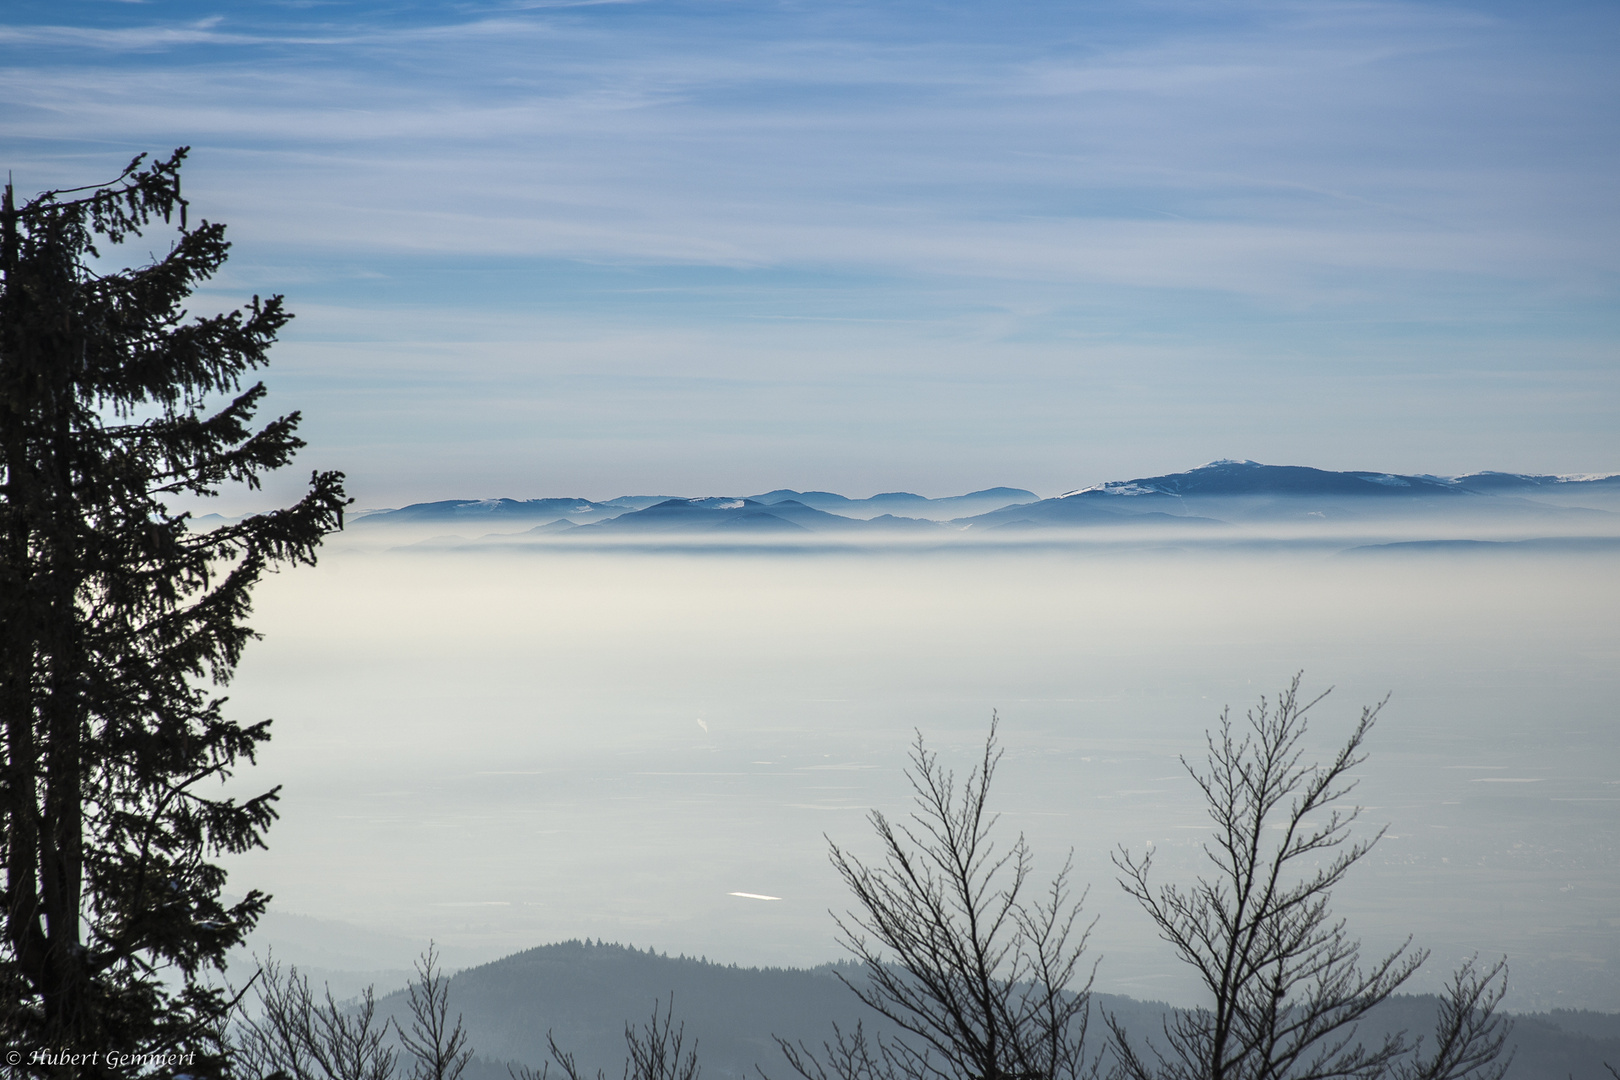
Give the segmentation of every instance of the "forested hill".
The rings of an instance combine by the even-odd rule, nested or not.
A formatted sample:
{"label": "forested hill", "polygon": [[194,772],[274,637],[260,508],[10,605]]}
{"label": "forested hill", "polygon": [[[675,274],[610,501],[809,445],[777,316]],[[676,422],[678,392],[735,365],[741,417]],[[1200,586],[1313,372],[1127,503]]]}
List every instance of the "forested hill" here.
{"label": "forested hill", "polygon": [[[613,1080],[621,1075],[625,1053],[623,1023],[647,1024],[656,998],[663,1009],[673,992],[675,1021],[684,1024],[688,1046],[694,1038],[704,1078],[757,1077],[756,1064],[773,1080],[791,1077],[772,1035],[818,1047],[832,1035],[834,1023],[849,1031],[859,1019],[870,1033],[887,1029],[837,977],[858,978],[854,965],[824,965],[815,969],[742,968],[611,944],[572,941],[535,948],[456,974],[450,982],[451,1011],[461,1013],[477,1056],[464,1080],[506,1080],[508,1062],[540,1067],[548,1060],[547,1033],[553,1033],[560,1047],[574,1053],[585,1077],[601,1069]],[[1548,1077],[1607,1080],[1604,1060],[1620,1063],[1620,1016],[1583,1012],[1555,1012],[1517,1018],[1512,1042],[1518,1049],[1509,1080],[1540,1080]],[[1111,1012],[1134,1033],[1156,1033],[1166,1006],[1100,993],[1094,997],[1094,1036],[1100,1048],[1105,1030],[1098,1012]],[[1383,1027],[1424,1031],[1432,1022],[1437,1001],[1431,996],[1400,996],[1384,1006]],[[382,998],[378,1011],[409,1024],[404,991]],[[1364,1041],[1377,1042],[1378,1032],[1363,1030]]]}
{"label": "forested hill", "polygon": [[[601,1068],[613,1079],[620,1075],[625,1055],[624,1021],[646,1025],[657,998],[661,1012],[674,994],[674,1021],[684,1023],[688,1044],[695,1037],[703,1077],[757,1077],[756,1063],[773,1079],[790,1075],[773,1035],[816,1047],[832,1036],[834,1022],[847,1031],[862,1021],[868,1034],[891,1030],[879,1016],[864,1008],[839,977],[858,978],[860,969],[852,964],[829,964],[811,969],[737,967],[612,944],[571,941],[532,949],[456,974],[450,982],[451,1011],[462,1013],[473,1047],[485,1060],[468,1080],[506,1078],[505,1061],[541,1066],[548,1059],[547,1032],[554,1034],[560,1047],[575,1054],[585,1076]],[[1156,1025],[1164,1007],[1101,994],[1097,1000],[1136,1028],[1147,1021]],[[379,1011],[409,1024],[404,990],[380,1000]]]}

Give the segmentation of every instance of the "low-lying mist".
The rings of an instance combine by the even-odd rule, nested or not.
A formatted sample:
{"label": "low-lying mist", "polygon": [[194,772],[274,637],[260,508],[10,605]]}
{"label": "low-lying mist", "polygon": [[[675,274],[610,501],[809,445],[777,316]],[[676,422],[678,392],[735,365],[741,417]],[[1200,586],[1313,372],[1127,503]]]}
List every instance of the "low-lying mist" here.
{"label": "low-lying mist", "polygon": [[1195,875],[1208,822],[1177,757],[1202,761],[1204,732],[1227,703],[1238,713],[1304,668],[1306,690],[1336,689],[1314,714],[1312,749],[1328,756],[1365,705],[1390,696],[1357,791],[1368,833],[1388,824],[1388,835],[1336,896],[1338,910],[1373,951],[1412,938],[1435,955],[1412,989],[1433,989],[1464,956],[1510,957],[1513,1007],[1620,1008],[1620,716],[1620,581],[1614,553],[1495,548],[1480,552],[1393,549],[1347,556],[1317,544],[1205,547],[1031,544],[965,548],[603,550],[555,545],[509,550],[380,550],[373,540],[337,543],[316,570],[280,575],[261,589],[255,625],[266,637],[249,651],[228,706],[243,718],[276,717],[274,743],[243,786],[286,785],[269,849],[232,861],[232,887],[273,891],[277,908],[425,939],[488,958],[554,940],[589,936],[745,964],[810,964],[837,957],[828,910],[846,907],[822,837],[871,853],[866,809],[906,812],[905,754],[915,729],[965,772],[997,709],[1007,752],[995,784],[1006,842],[1023,830],[1048,875],[1073,848],[1077,882],[1090,883],[1102,990],[1187,1001],[1193,990],[1145,918],[1120,895],[1108,853],[1153,845],[1165,880]]}

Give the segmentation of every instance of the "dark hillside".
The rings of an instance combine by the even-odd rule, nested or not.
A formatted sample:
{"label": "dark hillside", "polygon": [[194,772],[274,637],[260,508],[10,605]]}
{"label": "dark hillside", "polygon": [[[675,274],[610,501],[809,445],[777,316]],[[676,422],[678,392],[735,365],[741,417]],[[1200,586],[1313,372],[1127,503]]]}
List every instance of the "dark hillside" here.
{"label": "dark hillside", "polygon": [[[688,1046],[695,1037],[703,1076],[713,1079],[757,1076],[756,1065],[774,1080],[789,1077],[772,1034],[817,1047],[831,1035],[833,1023],[849,1029],[860,1019],[870,1031],[886,1030],[836,976],[856,977],[853,965],[824,965],[815,969],[741,968],[621,946],[574,941],[531,949],[457,974],[450,980],[452,1012],[461,1012],[478,1057],[465,1080],[505,1080],[508,1061],[540,1067],[548,1060],[546,1040],[549,1030],[591,1077],[600,1067],[610,1080],[621,1077],[625,1053],[623,1032],[626,1019],[641,1026],[649,1019],[655,998],[667,1003],[673,990],[676,1022],[684,1022]],[[1610,1080],[1603,1061],[1620,1062],[1620,1016],[1587,1012],[1556,1011],[1518,1017],[1510,1044],[1518,1049],[1508,1080]],[[1094,998],[1092,1031],[1099,1049],[1106,1030],[1101,1014],[1113,1013],[1137,1040],[1157,1035],[1167,1006],[1099,993]],[[1437,1001],[1431,996],[1398,995],[1381,1008],[1359,1034],[1365,1042],[1377,1042],[1385,1029],[1425,1033],[1432,1023]],[[402,1021],[407,1007],[401,991],[379,1001],[380,1011]]]}
{"label": "dark hillside", "polygon": [[[773,1065],[781,1058],[771,1034],[819,1042],[833,1020],[852,1026],[857,1019],[872,1020],[828,966],[810,970],[734,968],[691,958],[673,958],[622,946],[572,941],[533,949],[457,974],[451,980],[452,1009],[463,1014],[473,1047],[485,1058],[523,1062],[538,1067],[546,1061],[548,1029],[591,1075],[600,1067],[617,1078],[624,1058],[623,1022],[646,1023],[657,998],[667,1003],[673,991],[676,1018],[685,1023],[688,1040],[696,1036],[704,1075],[740,1077],[751,1072],[753,1064]],[[380,1007],[398,1018],[406,1009],[403,992],[385,998]]]}
{"label": "dark hillside", "polygon": [[[837,977],[857,975],[854,965],[824,965],[815,969],[742,968],[615,945],[571,941],[528,950],[489,964],[459,972],[450,980],[452,1012],[462,1012],[472,1045],[484,1061],[470,1080],[494,1080],[507,1074],[499,1062],[516,1061],[539,1068],[548,1058],[546,1035],[552,1031],[561,1047],[573,1053],[588,1076],[601,1067],[612,1080],[620,1076],[625,1055],[623,1032],[626,1019],[642,1026],[649,1019],[655,998],[667,1003],[673,990],[676,1020],[684,1023],[688,1040],[696,1037],[702,1074],[710,1078],[755,1076],[755,1064],[774,1077],[786,1074],[773,1034],[818,1047],[831,1036],[833,1022],[847,1029],[862,1020],[869,1032],[888,1030]],[[1137,1027],[1156,1023],[1161,1008],[1110,995],[1104,1004]],[[403,1020],[407,1008],[403,991],[381,1000],[379,1011]]]}

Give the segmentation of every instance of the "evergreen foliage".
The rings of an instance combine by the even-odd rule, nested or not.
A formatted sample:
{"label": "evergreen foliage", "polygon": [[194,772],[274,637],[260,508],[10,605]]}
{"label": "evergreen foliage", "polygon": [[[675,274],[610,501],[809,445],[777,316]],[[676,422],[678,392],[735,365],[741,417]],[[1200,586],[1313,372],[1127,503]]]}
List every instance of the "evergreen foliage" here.
{"label": "evergreen foliage", "polygon": [[[34,1050],[97,1052],[99,1058],[76,1069],[81,1076],[175,1072],[208,1075],[224,1068],[216,1031],[230,1004],[205,976],[253,926],[268,898],[255,890],[228,907],[219,896],[226,874],[213,858],[259,846],[274,817],[275,790],[239,801],[218,793],[219,785],[269,737],[269,720],[245,726],[227,718],[213,686],[227,681],[249,639],[250,590],[267,569],[313,561],[322,536],[343,524],[343,474],[318,472],[298,504],[201,532],[168,505],[176,498],[213,495],[228,483],[258,487],[262,474],[287,464],[300,446],[297,412],[252,426],[265,387],[243,384],[290,317],[278,296],[212,317],[190,317],[183,304],[228,257],[223,225],[189,225],[179,183],[184,147],[163,161],[135,159],[111,185],[45,193],[19,206],[8,184],[0,212],[0,714],[4,751],[0,814],[4,891],[0,898],[0,1039],[29,1061]],[[179,217],[178,237],[165,255],[141,267],[108,269],[100,245],[118,245]],[[179,1054],[141,1064],[110,1064],[108,1055]]]}

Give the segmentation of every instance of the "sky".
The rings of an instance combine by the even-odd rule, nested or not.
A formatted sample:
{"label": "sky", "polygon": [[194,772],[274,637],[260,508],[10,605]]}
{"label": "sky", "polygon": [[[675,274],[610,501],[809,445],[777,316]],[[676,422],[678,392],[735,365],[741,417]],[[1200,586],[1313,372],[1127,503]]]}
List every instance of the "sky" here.
{"label": "sky", "polygon": [[[301,410],[308,449],[262,493],[220,499],[222,513],[290,500],[311,467],[344,469],[360,509],[445,498],[746,494],[784,488],[950,495],[1005,484],[1046,495],[1228,459],[1406,473],[1620,471],[1620,7],[1608,2],[722,0],[210,3],[10,0],[0,7],[0,158],[22,195],[112,178],[135,153],[192,147],[183,178],[194,216],[229,223],[233,258],[192,307],[206,313],[279,292],[295,314],[266,373],[275,410]],[[582,934],[748,962],[809,963],[836,956],[824,912],[841,903],[821,834],[858,835],[865,806],[904,807],[899,767],[914,724],[959,751],[1002,709],[1014,819],[1051,858],[1073,843],[1108,929],[1116,989],[1168,996],[1152,932],[1108,889],[1111,844],[1152,844],[1196,858],[1178,763],[1225,701],[1240,709],[1299,670],[1339,690],[1324,746],[1358,705],[1395,693],[1367,790],[1392,838],[1341,907],[1376,945],[1412,933],[1437,950],[1436,978],[1471,951],[1514,957],[1517,1003],[1618,1008],[1613,927],[1616,637],[1613,557],[1353,563],[1315,554],[771,557],[375,552],[356,528],[312,571],[277,576],[260,591],[256,644],[230,690],[236,716],[276,718],[277,740],[245,785],[288,784],[282,822],[234,880],[269,888],[291,910],[498,953]],[[172,240],[156,230],[123,252],[139,262]],[[740,916],[735,892],[785,896]]]}
{"label": "sky", "polygon": [[[296,314],[267,373],[276,409],[302,409],[309,446],[299,466],[345,469],[361,507],[443,498],[742,493],[784,487],[945,495],[1006,483],[1046,494],[1228,458],[1402,472],[1618,470],[1620,206],[1613,197],[1620,147],[1620,10],[1608,3],[1190,2],[794,2],[210,3],[11,0],[0,14],[0,148],[20,193],[111,178],[133,153],[192,146],[184,181],[196,215],[229,223],[234,257],[194,307],[214,310],[280,292]],[[137,260],[169,242],[156,232],[127,254]]]}

